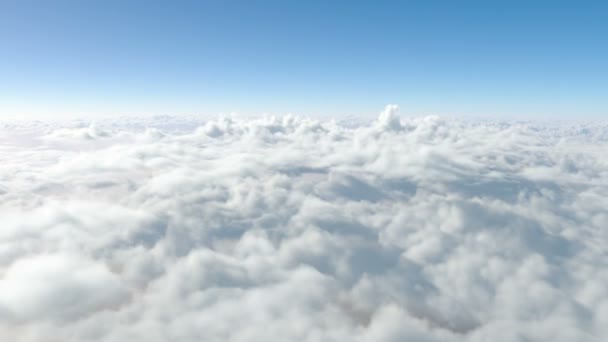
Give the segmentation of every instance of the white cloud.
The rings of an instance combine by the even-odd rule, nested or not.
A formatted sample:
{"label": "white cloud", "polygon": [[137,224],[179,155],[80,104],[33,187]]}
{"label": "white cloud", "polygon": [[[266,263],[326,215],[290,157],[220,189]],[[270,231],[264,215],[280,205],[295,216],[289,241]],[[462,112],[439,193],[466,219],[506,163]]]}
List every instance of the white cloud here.
{"label": "white cloud", "polygon": [[375,122],[351,126],[296,117],[249,119],[225,118],[207,122],[160,117],[150,121],[123,120],[62,124],[24,123],[0,125],[0,338],[18,341],[200,341],[406,341],[601,341],[608,337],[608,280],[607,247],[608,165],[604,157],[608,139],[608,125],[463,121],[435,117],[399,118],[397,106],[388,106]]}
{"label": "white cloud", "polygon": [[5,319],[26,322],[42,319],[65,320],[75,320],[100,310],[112,309],[129,299],[127,290],[116,276],[104,264],[84,260],[78,255],[38,255],[30,258],[23,258],[16,261],[6,270],[0,285],[3,290],[0,294],[0,305]]}

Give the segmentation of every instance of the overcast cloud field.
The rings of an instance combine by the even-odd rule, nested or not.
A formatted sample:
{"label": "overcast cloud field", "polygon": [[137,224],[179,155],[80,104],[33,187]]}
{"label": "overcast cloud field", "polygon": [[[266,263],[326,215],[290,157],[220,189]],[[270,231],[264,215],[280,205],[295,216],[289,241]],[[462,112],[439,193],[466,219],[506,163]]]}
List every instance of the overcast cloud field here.
{"label": "overcast cloud field", "polygon": [[375,121],[354,123],[292,117],[248,119],[226,118],[203,122],[168,118],[104,121],[94,125],[5,122],[0,125],[0,333],[3,341],[604,341],[608,336],[608,125],[398,117],[396,106],[388,106]]}

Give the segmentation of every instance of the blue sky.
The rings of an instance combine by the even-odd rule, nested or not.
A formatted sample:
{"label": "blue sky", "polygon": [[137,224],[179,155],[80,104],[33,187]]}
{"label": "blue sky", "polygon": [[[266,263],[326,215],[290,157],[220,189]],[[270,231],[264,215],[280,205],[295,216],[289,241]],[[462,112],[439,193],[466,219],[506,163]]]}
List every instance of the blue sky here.
{"label": "blue sky", "polygon": [[608,117],[608,1],[208,1],[53,1],[1,0],[0,5],[0,116],[34,118],[115,116],[120,115],[194,114],[209,115],[231,112],[250,114],[291,112],[319,116],[364,115],[377,112],[387,103],[398,103],[404,113],[531,118]]}

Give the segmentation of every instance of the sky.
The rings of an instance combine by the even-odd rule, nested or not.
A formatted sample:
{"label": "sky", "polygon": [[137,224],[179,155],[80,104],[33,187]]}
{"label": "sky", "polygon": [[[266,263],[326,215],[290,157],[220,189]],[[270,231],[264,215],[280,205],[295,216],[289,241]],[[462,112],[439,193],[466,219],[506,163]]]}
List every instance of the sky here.
{"label": "sky", "polygon": [[1,0],[0,5],[0,118],[51,119],[55,118],[163,115],[211,115],[236,112],[247,115],[292,113],[322,117],[376,113],[388,103],[398,103],[403,114],[422,115],[432,114],[516,118],[602,118],[608,115],[608,3],[603,1],[198,1],[31,1]]}

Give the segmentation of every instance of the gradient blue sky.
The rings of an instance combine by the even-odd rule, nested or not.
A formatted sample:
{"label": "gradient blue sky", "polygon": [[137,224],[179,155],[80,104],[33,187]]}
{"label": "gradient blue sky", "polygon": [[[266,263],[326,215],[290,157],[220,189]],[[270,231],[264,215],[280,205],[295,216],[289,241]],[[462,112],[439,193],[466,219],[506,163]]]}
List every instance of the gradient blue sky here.
{"label": "gradient blue sky", "polygon": [[442,114],[528,118],[549,118],[608,117],[608,1],[201,1],[122,1],[0,0],[0,116],[33,118],[114,116],[119,115],[195,114],[210,115],[229,112],[250,114],[291,112],[306,115],[360,115],[378,112],[386,103],[397,103],[406,114]]}

